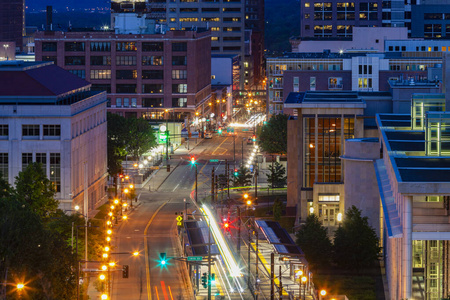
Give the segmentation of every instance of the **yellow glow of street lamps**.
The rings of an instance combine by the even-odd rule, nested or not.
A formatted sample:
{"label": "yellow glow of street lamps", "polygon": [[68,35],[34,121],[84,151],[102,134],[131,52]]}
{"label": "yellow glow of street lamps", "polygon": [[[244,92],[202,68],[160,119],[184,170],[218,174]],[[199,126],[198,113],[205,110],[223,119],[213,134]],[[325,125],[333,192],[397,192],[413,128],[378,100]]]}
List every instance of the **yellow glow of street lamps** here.
{"label": "yellow glow of street lamps", "polygon": [[17,284],[17,289],[21,290],[22,289],[26,286],[22,283],[18,283],[20,284]]}
{"label": "yellow glow of street lamps", "polygon": [[104,271],[107,270],[107,266],[106,265],[102,265],[101,269]]}
{"label": "yellow glow of street lamps", "polygon": [[112,230],[108,229],[110,230],[107,230],[107,234],[110,235],[112,234]]}
{"label": "yellow glow of street lamps", "polygon": [[296,274],[298,277],[302,276],[303,275],[303,271],[302,270],[298,270]]}
{"label": "yellow glow of street lamps", "polygon": [[126,187],[124,190],[125,195],[126,194],[130,193],[129,192],[129,191]]}
{"label": "yellow glow of street lamps", "polygon": [[102,300],[107,300],[108,298],[109,297],[105,294],[102,294],[101,297]]}
{"label": "yellow glow of street lamps", "polygon": [[108,220],[107,223],[107,225],[111,225],[111,221]]}
{"label": "yellow glow of street lamps", "polygon": [[127,176],[126,174],[125,179],[128,180],[129,178],[128,174]]}
{"label": "yellow glow of street lamps", "polygon": [[80,208],[77,204],[74,208],[77,212]]}
{"label": "yellow glow of street lamps", "polygon": [[342,221],[342,213],[338,213],[337,216],[337,221],[340,222]]}
{"label": "yellow glow of street lamps", "polygon": [[110,267],[114,267],[115,266],[115,262],[110,262],[109,265]]}
{"label": "yellow glow of street lamps", "polygon": [[125,215],[124,214],[122,218],[125,220],[127,219],[127,216]]}
{"label": "yellow glow of street lamps", "polygon": [[108,242],[112,239],[109,237],[110,236],[106,237],[106,241],[108,241]]}
{"label": "yellow glow of street lamps", "polygon": [[306,283],[307,279],[306,275],[305,277],[304,275],[301,279],[302,282],[305,283]]}
{"label": "yellow glow of street lamps", "polygon": [[132,185],[131,183],[129,186],[130,189],[133,189],[134,187],[133,183]]}
{"label": "yellow glow of street lamps", "polygon": [[99,277],[100,280],[105,280],[105,278],[106,278],[104,274],[101,274]]}
{"label": "yellow glow of street lamps", "polygon": [[127,207],[127,203],[123,203],[122,205],[123,207]]}
{"label": "yellow glow of street lamps", "polygon": [[248,193],[244,194],[244,198],[247,199],[248,198],[248,194],[246,194]]}
{"label": "yellow glow of street lamps", "polygon": [[139,254],[138,250],[137,252],[136,250],[134,253],[133,251],[133,256],[138,256]]}
{"label": "yellow glow of street lamps", "polygon": [[326,295],[326,291],[325,290],[321,290],[320,293],[321,296],[325,296]]}
{"label": "yellow glow of street lamps", "polygon": [[108,215],[111,216],[114,214],[111,212],[109,212]]}
{"label": "yellow glow of street lamps", "polygon": [[112,211],[115,207],[113,206],[115,205],[112,205],[110,207]]}
{"label": "yellow glow of street lamps", "polygon": [[138,164],[136,163],[132,165],[135,167],[138,167]]}
{"label": "yellow glow of street lamps", "polygon": [[116,198],[114,201],[115,204],[118,204],[119,202],[118,198],[117,200]]}
{"label": "yellow glow of street lamps", "polygon": [[104,258],[108,258],[108,254],[107,253],[103,253],[102,257]]}
{"label": "yellow glow of street lamps", "polygon": [[104,248],[105,252],[107,252],[111,249],[107,246]]}
{"label": "yellow glow of street lamps", "polygon": [[246,204],[249,205],[253,204],[252,203],[251,200],[247,200]]}

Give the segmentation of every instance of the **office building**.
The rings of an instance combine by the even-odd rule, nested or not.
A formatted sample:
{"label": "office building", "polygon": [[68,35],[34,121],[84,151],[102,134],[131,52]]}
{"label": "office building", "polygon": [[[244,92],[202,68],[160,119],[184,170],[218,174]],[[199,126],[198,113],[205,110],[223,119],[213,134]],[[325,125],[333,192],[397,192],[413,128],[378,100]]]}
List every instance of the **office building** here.
{"label": "office building", "polygon": [[35,37],[36,51],[36,60],[53,61],[59,66],[87,80],[92,83],[92,90],[103,90],[107,92],[108,102],[108,111],[125,116],[143,117],[152,120],[165,120],[168,116],[165,110],[169,110],[171,119],[183,122],[192,121],[196,113],[201,116],[209,111],[208,101],[211,93],[211,37],[209,31],[196,30],[172,31],[161,33],[155,33],[153,25],[153,33],[141,33],[117,34],[109,31],[95,32],[38,32]]}
{"label": "office building", "polygon": [[0,42],[15,42],[16,48],[18,48],[13,50],[18,52],[22,50],[23,42],[23,37],[25,34],[25,0],[0,0]]}
{"label": "office building", "polygon": [[95,209],[106,201],[107,169],[107,152],[106,93],[91,91],[90,83],[66,71],[50,62],[5,61],[0,63],[0,81],[4,83],[0,87],[0,171],[4,179],[13,185],[19,172],[32,162],[41,162],[47,176],[54,184],[56,191],[56,199],[60,201],[60,208],[64,210],[73,210],[76,204],[80,207],[83,214]]}

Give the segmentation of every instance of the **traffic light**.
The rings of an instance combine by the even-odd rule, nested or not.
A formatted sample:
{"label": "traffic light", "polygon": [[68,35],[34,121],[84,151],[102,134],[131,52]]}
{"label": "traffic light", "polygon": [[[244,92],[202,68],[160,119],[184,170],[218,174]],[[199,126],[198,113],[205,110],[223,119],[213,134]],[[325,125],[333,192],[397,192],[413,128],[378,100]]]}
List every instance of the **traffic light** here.
{"label": "traffic light", "polygon": [[253,135],[252,137],[252,141],[255,142],[256,140],[256,135]]}
{"label": "traffic light", "polygon": [[223,227],[225,231],[229,231],[230,229],[230,225],[228,221],[225,221],[223,225]]}
{"label": "traffic light", "polygon": [[222,133],[222,129],[220,126],[218,129],[218,134],[221,135]]}
{"label": "traffic light", "polygon": [[213,285],[217,284],[216,283],[215,278],[215,273],[212,273],[211,276],[211,280],[210,284]]}
{"label": "traffic light", "polygon": [[190,159],[190,163],[193,165],[195,165],[196,161],[195,157],[193,155]]}
{"label": "traffic light", "polygon": [[166,253],[160,253],[160,265],[164,266],[164,264],[165,266],[167,262]]}
{"label": "traffic light", "polygon": [[238,169],[234,169],[234,176],[236,176],[237,178],[238,174]]}
{"label": "traffic light", "polygon": [[123,278],[128,278],[129,276],[129,266],[127,265],[123,265],[122,274]]}
{"label": "traffic light", "polygon": [[203,273],[201,278],[202,284],[203,287],[206,288],[207,288],[207,273]]}

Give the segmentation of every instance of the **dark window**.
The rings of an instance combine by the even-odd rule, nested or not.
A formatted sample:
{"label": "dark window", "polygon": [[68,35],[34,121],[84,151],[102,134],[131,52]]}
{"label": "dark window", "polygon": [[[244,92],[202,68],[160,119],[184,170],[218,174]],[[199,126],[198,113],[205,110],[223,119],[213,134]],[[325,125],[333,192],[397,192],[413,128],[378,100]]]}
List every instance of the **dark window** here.
{"label": "dark window", "polygon": [[50,61],[54,62],[55,66],[57,63],[57,56],[42,56],[42,61]]}
{"label": "dark window", "polygon": [[116,93],[120,93],[135,94],[136,92],[136,84],[116,84]]}
{"label": "dark window", "polygon": [[198,8],[180,8],[180,13],[193,13],[198,12]]}
{"label": "dark window", "polygon": [[78,76],[79,77],[85,79],[85,70],[83,69],[81,70],[67,70],[71,73]]}
{"label": "dark window", "polygon": [[61,126],[59,125],[43,125],[43,136],[60,136],[61,134]]}
{"label": "dark window", "polygon": [[158,107],[158,108],[163,106],[163,98],[143,98],[142,101],[142,106],[145,107]]}
{"label": "dark window", "polygon": [[443,16],[443,14],[441,13],[424,13],[424,19],[427,20],[441,20]]}
{"label": "dark window", "polygon": [[136,56],[116,56],[116,65],[122,65],[135,66],[136,64]]}
{"label": "dark window", "polygon": [[143,42],[142,45],[142,50],[146,52],[157,52],[157,51],[161,52],[164,50],[163,43],[161,42]]}
{"label": "dark window", "polygon": [[40,133],[40,126],[38,125],[22,125],[22,136],[25,137],[39,137]]}
{"label": "dark window", "polygon": [[406,46],[401,46],[401,51],[406,51]]}
{"label": "dark window", "polygon": [[143,56],[142,59],[142,65],[152,65],[159,66],[163,65],[163,56]]}
{"label": "dark window", "polygon": [[223,51],[240,51],[241,49],[241,47],[239,46],[224,46],[223,49]]}
{"label": "dark window", "polygon": [[107,93],[111,93],[111,85],[109,84],[92,84],[91,87],[91,91],[106,91]]}
{"label": "dark window", "polygon": [[32,163],[32,153],[22,153],[22,171],[24,171],[27,167],[28,165]]}
{"label": "dark window", "polygon": [[202,8],[202,12],[219,12],[219,8]]}
{"label": "dark window", "polygon": [[211,51],[220,51],[220,47],[211,47]]}
{"label": "dark window", "polygon": [[163,84],[143,84],[142,87],[142,92],[145,93],[163,93]]}
{"label": "dark window", "polygon": [[223,12],[240,12],[241,10],[241,8],[237,7],[239,8],[223,8]]}
{"label": "dark window", "polygon": [[116,70],[116,79],[136,79],[137,77],[137,71],[135,70]]}
{"label": "dark window", "polygon": [[0,136],[4,137],[9,135],[9,128],[8,124],[1,124],[0,127]]}
{"label": "dark window", "polygon": [[91,56],[90,59],[91,65],[111,65],[111,57],[109,56]]}
{"label": "dark window", "polygon": [[65,65],[85,65],[85,57],[83,56],[66,56],[65,59]]}
{"label": "dark window", "polygon": [[90,50],[96,52],[110,52],[111,50],[111,43],[109,42],[91,42],[90,45]]}
{"label": "dark window", "polygon": [[60,192],[61,186],[61,160],[60,153],[50,153],[50,181],[52,181],[55,187],[56,191],[56,192]]}
{"label": "dark window", "polygon": [[85,51],[85,43],[83,42],[65,42],[65,51],[70,51],[81,52]]}
{"label": "dark window", "polygon": [[172,84],[172,93],[187,93],[187,84]]}
{"label": "dark window", "polygon": [[57,43],[55,42],[43,42],[42,45],[42,51],[49,51],[53,52],[57,51]]}
{"label": "dark window", "polygon": [[187,63],[187,57],[185,56],[172,56],[172,65],[186,65]]}
{"label": "dark window", "polygon": [[186,52],[187,50],[187,43],[185,42],[177,42],[175,43],[176,42],[172,43],[172,51],[175,52]]}
{"label": "dark window", "polygon": [[142,79],[163,79],[164,70],[142,70]]}
{"label": "dark window", "polygon": [[237,36],[238,37],[223,37],[223,41],[241,41],[241,37]]}

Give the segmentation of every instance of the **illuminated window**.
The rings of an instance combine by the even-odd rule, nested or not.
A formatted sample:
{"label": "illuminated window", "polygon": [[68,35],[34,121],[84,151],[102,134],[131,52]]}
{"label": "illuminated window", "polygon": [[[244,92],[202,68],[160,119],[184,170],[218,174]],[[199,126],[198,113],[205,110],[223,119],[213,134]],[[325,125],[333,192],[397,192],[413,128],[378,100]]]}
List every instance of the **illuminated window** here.
{"label": "illuminated window", "polygon": [[446,46],[442,46],[441,49],[442,53],[443,52],[447,51],[447,47]]}
{"label": "illuminated window", "polygon": [[303,5],[307,8],[311,7],[310,6],[310,3],[309,2],[305,2],[305,5]]}
{"label": "illuminated window", "polygon": [[217,37],[211,37],[211,41],[217,41],[220,39]]}
{"label": "illuminated window", "polygon": [[211,31],[218,31],[221,29],[218,27],[211,27]]}

